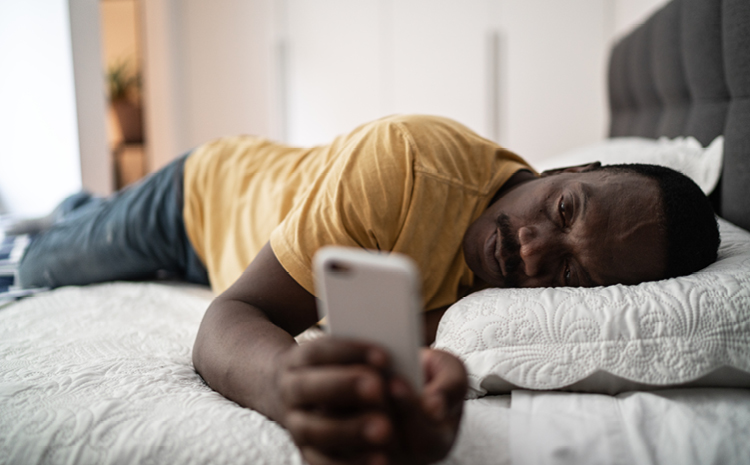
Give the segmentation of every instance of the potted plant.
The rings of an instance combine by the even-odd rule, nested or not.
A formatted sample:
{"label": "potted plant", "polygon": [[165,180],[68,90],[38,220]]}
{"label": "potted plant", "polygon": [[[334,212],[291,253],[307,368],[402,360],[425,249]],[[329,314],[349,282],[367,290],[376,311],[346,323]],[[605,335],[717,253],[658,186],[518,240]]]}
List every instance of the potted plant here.
{"label": "potted plant", "polygon": [[107,80],[109,99],[120,127],[124,143],[141,143],[143,139],[142,113],[139,101],[140,77],[138,73],[132,71],[128,60],[123,60],[110,66],[107,71]]}

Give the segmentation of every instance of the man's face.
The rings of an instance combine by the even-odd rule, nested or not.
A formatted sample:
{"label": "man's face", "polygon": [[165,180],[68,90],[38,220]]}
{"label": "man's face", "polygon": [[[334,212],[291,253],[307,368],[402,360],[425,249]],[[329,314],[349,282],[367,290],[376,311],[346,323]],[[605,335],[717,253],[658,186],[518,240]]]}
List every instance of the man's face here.
{"label": "man's face", "polygon": [[660,194],[657,181],[636,174],[594,171],[581,173],[562,173],[529,181],[513,187],[489,207],[469,228],[464,236],[463,247],[468,266],[481,280],[494,287],[520,287],[593,286],[616,284],[633,284],[662,278],[666,267],[666,237],[661,224]]}

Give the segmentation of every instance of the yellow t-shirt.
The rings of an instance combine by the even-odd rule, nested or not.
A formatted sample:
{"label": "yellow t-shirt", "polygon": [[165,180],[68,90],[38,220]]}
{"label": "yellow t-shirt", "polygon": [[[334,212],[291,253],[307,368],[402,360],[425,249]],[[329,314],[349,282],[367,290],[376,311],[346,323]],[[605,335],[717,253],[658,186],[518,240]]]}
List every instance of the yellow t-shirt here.
{"label": "yellow t-shirt", "polygon": [[452,120],[429,116],[392,116],[361,126],[349,134],[337,138],[329,145],[310,148],[293,148],[261,138],[245,136],[220,139],[196,149],[186,161],[184,175],[184,219],[188,237],[207,269],[213,289],[220,293],[235,281],[268,240],[281,264],[300,285],[314,294],[311,259],[318,248],[331,244],[401,252],[415,260],[422,274],[424,307],[429,310],[453,303],[457,300],[460,287],[472,285],[473,275],[464,261],[461,243],[468,226],[485,210],[496,191],[517,171],[530,168],[524,160]]}

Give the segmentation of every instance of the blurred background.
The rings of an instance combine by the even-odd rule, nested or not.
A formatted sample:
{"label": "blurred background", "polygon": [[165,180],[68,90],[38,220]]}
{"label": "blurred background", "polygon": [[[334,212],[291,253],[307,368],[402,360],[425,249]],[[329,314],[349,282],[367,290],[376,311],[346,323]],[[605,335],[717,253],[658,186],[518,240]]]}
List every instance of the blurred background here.
{"label": "blurred background", "polygon": [[297,145],[323,144],[365,122],[394,113],[428,113],[451,117],[534,162],[604,138],[608,124],[605,79],[610,45],[667,0],[0,0],[0,213],[22,216],[44,215],[65,196],[83,188],[105,195],[159,168],[186,151],[213,138],[242,133],[256,134]]}

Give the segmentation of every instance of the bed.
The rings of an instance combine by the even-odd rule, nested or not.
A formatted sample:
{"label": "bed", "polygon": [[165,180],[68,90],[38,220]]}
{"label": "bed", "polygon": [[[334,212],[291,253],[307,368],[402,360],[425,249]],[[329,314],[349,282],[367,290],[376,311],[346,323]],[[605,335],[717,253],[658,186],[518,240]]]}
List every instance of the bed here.
{"label": "bed", "polygon": [[[599,289],[596,294],[572,290],[520,290],[500,297],[491,293],[460,302],[446,313],[436,345],[458,353],[469,366],[471,388],[457,442],[444,464],[610,463],[633,464],[750,463],[750,294],[750,85],[750,4],[745,0],[673,0],[613,47],[609,71],[612,139],[601,147],[630,136],[653,139],[692,136],[700,143],[699,153],[723,135],[723,168],[711,198],[721,217],[725,244],[715,268],[682,281],[650,283],[646,290],[660,295],[649,299],[630,289]],[[208,388],[192,368],[191,349],[202,315],[213,296],[206,288],[170,282],[120,283],[67,287],[0,305],[0,464],[91,463],[299,464],[303,462],[285,430],[258,413],[240,407]],[[499,315],[504,319],[490,337],[472,329],[471,325]],[[713,273],[730,273],[731,281],[712,282]],[[672,341],[670,357],[653,341]],[[570,332],[558,331],[571,315]],[[645,330],[659,332],[660,338],[644,337]],[[538,302],[556,302],[551,310]],[[302,334],[301,343],[316,333]]]}

